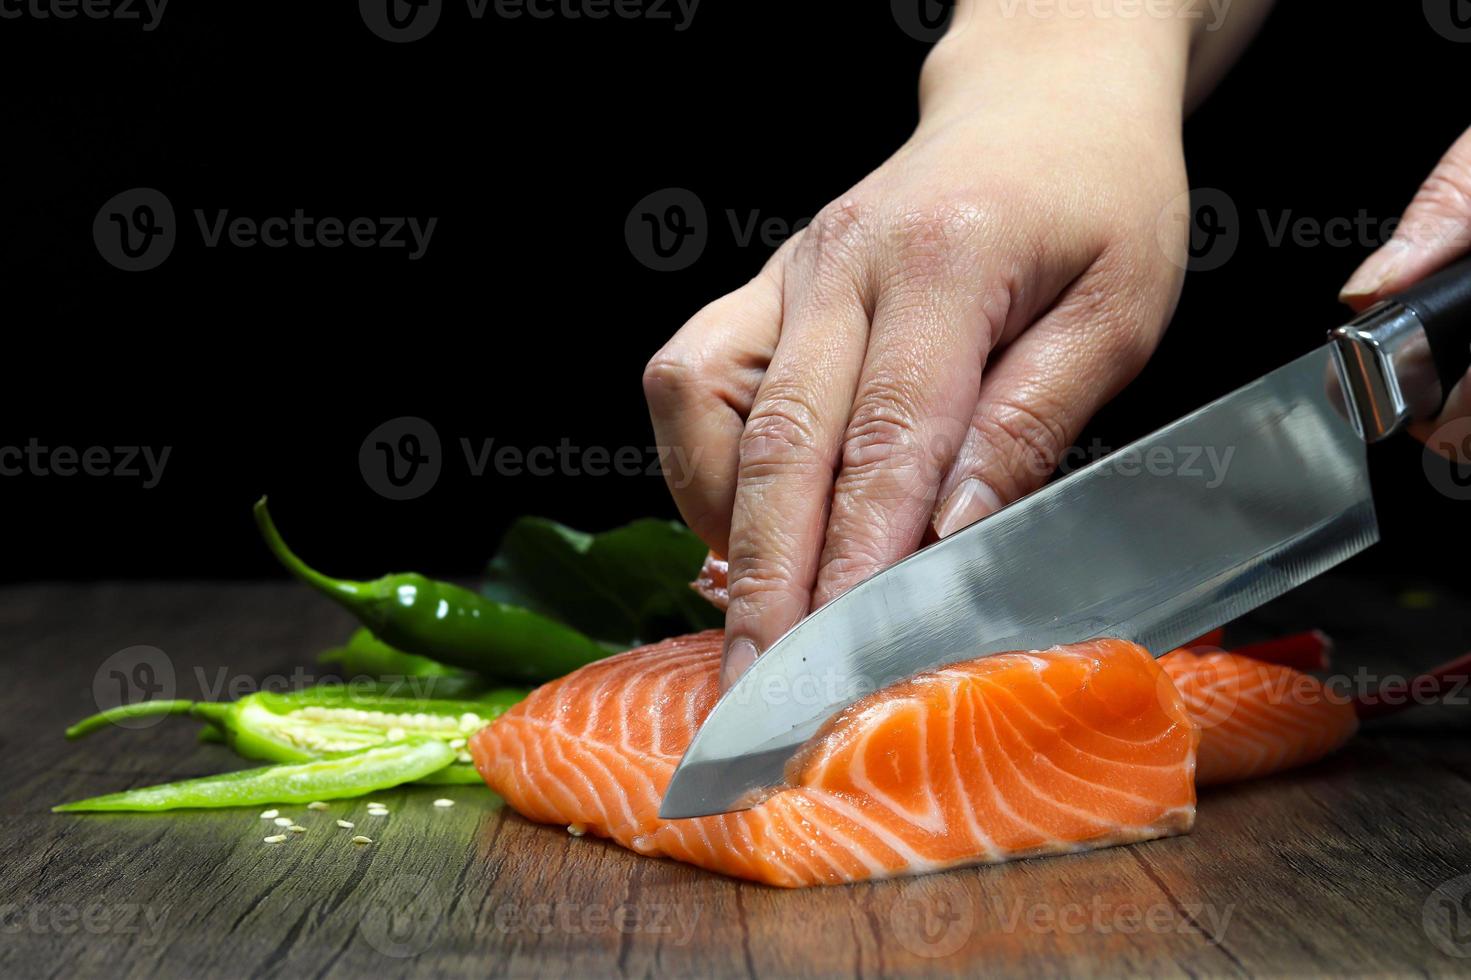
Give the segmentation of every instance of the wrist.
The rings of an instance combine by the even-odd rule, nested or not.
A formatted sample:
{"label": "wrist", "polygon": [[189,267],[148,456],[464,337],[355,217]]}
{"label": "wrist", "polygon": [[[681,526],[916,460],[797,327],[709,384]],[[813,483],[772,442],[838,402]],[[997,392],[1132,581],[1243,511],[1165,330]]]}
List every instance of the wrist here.
{"label": "wrist", "polygon": [[1177,130],[1183,113],[1192,42],[1200,22],[1186,15],[1200,4],[1195,0],[959,0],[949,31],[928,56],[921,77],[921,107],[926,122],[971,112],[983,103],[1012,105],[1038,97],[1057,109],[1071,105],[1086,113],[1118,113],[1146,125],[1152,122]]}

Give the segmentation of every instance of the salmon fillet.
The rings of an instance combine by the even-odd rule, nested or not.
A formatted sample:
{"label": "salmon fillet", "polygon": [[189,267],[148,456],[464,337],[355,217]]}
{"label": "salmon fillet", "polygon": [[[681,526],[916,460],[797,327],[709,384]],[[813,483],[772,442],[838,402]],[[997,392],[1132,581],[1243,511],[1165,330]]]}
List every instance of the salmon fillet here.
{"label": "salmon fillet", "polygon": [[1285,666],[1265,663],[1232,653],[1177,650],[1161,658],[1160,664],[1181,695],[1189,713],[1201,731],[1197,762],[1197,785],[1204,786],[1258,777],[1315,762],[1344,745],[1358,730],[1358,716],[1351,698],[1330,690],[1312,676]]}
{"label": "salmon fillet", "polygon": [[687,820],[661,821],[656,812],[674,767],[717,698],[721,632],[711,631],[655,644],[600,661],[540,688],[471,740],[471,753],[485,781],[525,817],[607,837],[643,855],[667,856],[723,873],[785,887],[841,883],[1139,841],[1187,832],[1194,821],[1196,729],[1177,690],[1147,651],[1123,641],[1102,640],[1036,653],[993,656],[926,673],[868,696],[833,718],[792,763],[787,788],[748,811]]}

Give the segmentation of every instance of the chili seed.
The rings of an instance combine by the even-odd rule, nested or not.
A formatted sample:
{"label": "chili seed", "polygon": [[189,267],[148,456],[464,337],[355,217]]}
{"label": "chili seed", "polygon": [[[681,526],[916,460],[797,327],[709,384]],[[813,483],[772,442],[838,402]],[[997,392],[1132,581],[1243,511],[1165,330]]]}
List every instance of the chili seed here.
{"label": "chili seed", "polygon": [[263,819],[273,819],[279,816],[279,810],[275,809],[270,809],[262,812],[259,816]]}
{"label": "chili seed", "polygon": [[372,839],[361,835],[352,837],[352,842],[357,845],[365,845],[373,843]]}
{"label": "chili seed", "polygon": [[310,810],[319,811],[328,809],[328,804],[320,801],[314,801],[307,804],[307,808]]}
{"label": "chili seed", "polygon": [[433,806],[441,808],[446,808],[454,806],[456,804],[453,800],[446,798],[440,798],[433,801]]}
{"label": "chili seed", "polygon": [[567,826],[567,832],[574,837],[580,837],[586,835],[586,827],[583,825],[574,823]]}
{"label": "chili seed", "polygon": [[292,824],[286,828],[290,833],[303,833],[306,831],[306,827],[296,824]]}
{"label": "chili seed", "polygon": [[338,818],[336,821],[337,826],[344,829],[351,829],[355,826],[352,822]]}
{"label": "chili seed", "polygon": [[275,834],[263,838],[263,842],[270,844],[280,843],[286,840],[286,835],[282,834]]}
{"label": "chili seed", "polygon": [[290,826],[293,821],[285,817],[276,817],[273,822],[276,826],[285,827]]}

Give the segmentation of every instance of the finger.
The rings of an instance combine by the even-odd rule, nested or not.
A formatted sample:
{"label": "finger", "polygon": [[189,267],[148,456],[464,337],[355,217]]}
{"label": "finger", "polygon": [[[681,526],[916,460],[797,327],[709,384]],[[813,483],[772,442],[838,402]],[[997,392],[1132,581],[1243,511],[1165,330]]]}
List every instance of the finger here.
{"label": "finger", "polygon": [[642,378],[666,482],[684,520],[715,552],[724,554],[728,544],[739,457],[739,440],[762,377],[774,351],[780,334],[782,275],[781,264],[774,260],[750,283],[703,308],[651,359]]}
{"label": "finger", "polygon": [[806,228],[786,271],[783,331],[740,440],[739,469],[729,545],[729,596],[721,684],[728,686],[783,633],[805,616],[815,578],[837,458],[863,359],[870,319],[861,226],[852,210],[841,209]]}
{"label": "finger", "polygon": [[1341,299],[1356,310],[1361,310],[1404,289],[1471,250],[1471,129],[1451,147],[1419,190],[1389,242],[1369,257],[1351,277],[1340,294]]}
{"label": "finger", "polygon": [[1043,485],[1090,417],[1140,372],[1157,344],[1175,299],[1172,290],[1135,286],[1119,266],[1096,265],[1066,292],[1055,308],[1000,355],[984,379],[966,440],[942,485],[934,528],[942,539]]}
{"label": "finger", "polygon": [[1449,442],[1435,435],[1440,428],[1458,420],[1471,419],[1471,372],[1467,373],[1452,389],[1439,415],[1433,420],[1413,423],[1409,430],[1412,435],[1440,454],[1462,463],[1466,462],[1458,453],[1458,444],[1453,440]]}
{"label": "finger", "polygon": [[[912,552],[920,544],[933,514],[940,483],[963,442],[978,397],[985,358],[1005,333],[1009,320],[1036,315],[1024,298],[1014,307],[1006,287],[976,288],[976,283],[1003,283],[1005,278],[995,266],[997,253],[967,240],[988,230],[976,215],[942,213],[905,227],[887,264],[893,270],[881,286],[860,385],[845,434],[817,583],[811,601],[815,609]],[[1076,273],[1034,268],[1024,296],[1044,295],[1044,308]],[[1007,254],[1037,252],[1036,242],[1017,242],[1013,231]],[[1092,256],[1080,254],[1067,260],[1083,268]]]}

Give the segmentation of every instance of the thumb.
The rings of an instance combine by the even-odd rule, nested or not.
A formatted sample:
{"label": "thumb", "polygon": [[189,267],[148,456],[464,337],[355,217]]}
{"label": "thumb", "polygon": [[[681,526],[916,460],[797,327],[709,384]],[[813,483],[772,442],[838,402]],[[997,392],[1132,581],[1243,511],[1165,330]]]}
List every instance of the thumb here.
{"label": "thumb", "polygon": [[1471,250],[1471,130],[1468,130],[1452,147],[1421,187],[1390,240],[1363,263],[1342,289],[1340,299],[1356,310],[1362,310],[1416,282]]}

